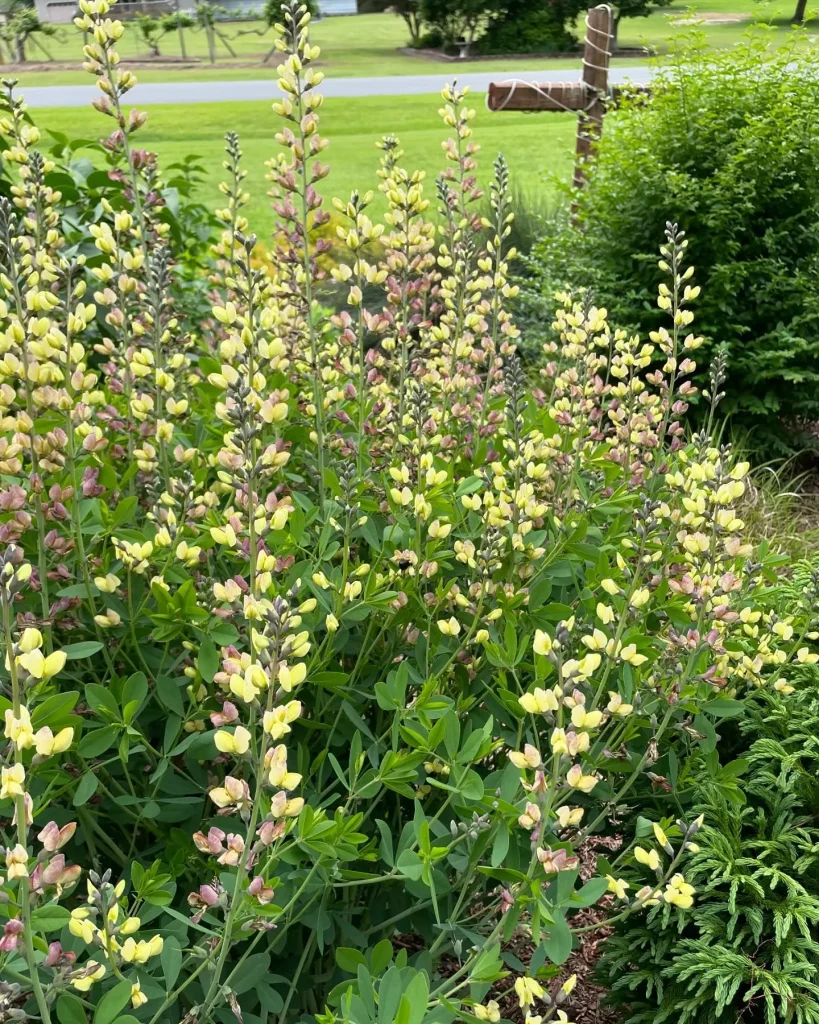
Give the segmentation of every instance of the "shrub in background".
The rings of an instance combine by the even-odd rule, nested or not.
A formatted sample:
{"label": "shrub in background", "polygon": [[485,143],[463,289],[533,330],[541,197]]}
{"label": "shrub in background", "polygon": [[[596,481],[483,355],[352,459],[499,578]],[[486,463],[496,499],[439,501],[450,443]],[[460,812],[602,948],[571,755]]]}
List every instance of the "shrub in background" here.
{"label": "shrub in background", "polygon": [[[59,165],[38,153],[39,134],[13,96],[0,123],[15,180],[0,208],[0,423],[0,629],[2,697],[0,1014],[52,1024],[225,1024],[232,1020],[431,1024],[498,1019],[497,1000],[513,994],[525,1015],[565,1023],[575,979],[558,977],[584,925],[576,915],[609,893],[612,921],[661,905],[690,909],[697,894],[684,875],[698,820],[653,815],[640,838],[584,882],[577,851],[633,808],[651,808],[657,763],[689,763],[750,686],[774,688],[789,666],[816,657],[803,640],[815,612],[771,589],[784,560],[748,544],[739,512],[748,467],[704,431],[687,440],[683,425],[700,338],[690,329],[697,295],[682,233],[671,225],[664,244],[666,324],[649,343],[612,329],[600,308],[563,296],[542,373],[549,398],[522,372],[509,305],[512,214],[506,167],[499,157],[485,218],[474,176],[478,151],[463,91],[444,90],[447,169],[436,182],[437,223],[422,175],[406,171],[397,139],[384,139],[379,180],[389,207],[383,225],[372,222],[367,191],[336,200],[339,260],[328,269],[320,81],[306,8],[289,3],[282,14],[278,151],[269,168],[279,233],[269,260],[259,260],[247,220],[241,142],[229,132],[208,311],[186,308],[155,160],[135,145],[146,115],[122,105],[135,80],[115,52],[123,30],[106,0],[80,0],[88,66],[102,86],[96,106],[111,122],[106,180],[115,185],[91,222],[64,217],[85,202],[62,191]],[[327,271],[344,291],[344,308],[327,315],[319,304]],[[526,935],[535,950],[522,971],[505,944]],[[419,935],[417,953],[392,943],[398,929]],[[720,366],[710,384],[712,414],[721,398]]]}
{"label": "shrub in background", "polygon": [[637,97],[608,117],[599,156],[577,201],[577,221],[545,239],[532,266],[538,282],[533,289],[547,295],[565,281],[590,286],[594,301],[607,308],[623,327],[655,330],[664,313],[645,298],[663,277],[655,259],[653,239],[669,219],[680,223],[688,232],[703,291],[697,322],[706,340],[704,368],[720,345],[727,350],[732,383],[723,411],[747,428],[758,428],[753,439],[762,446],[785,445],[802,423],[819,419],[819,301],[816,284],[819,267],[819,82],[797,44],[770,52],[765,35],[751,37],[726,53],[709,53],[696,41],[670,61],[653,83],[651,101]]}

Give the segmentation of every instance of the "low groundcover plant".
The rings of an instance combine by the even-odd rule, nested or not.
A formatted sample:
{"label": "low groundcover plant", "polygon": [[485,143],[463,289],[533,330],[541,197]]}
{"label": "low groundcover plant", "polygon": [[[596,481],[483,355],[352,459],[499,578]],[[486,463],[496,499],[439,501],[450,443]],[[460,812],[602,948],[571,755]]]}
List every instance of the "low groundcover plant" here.
{"label": "low groundcover plant", "polygon": [[[530,374],[516,357],[507,166],[496,160],[488,217],[478,216],[477,153],[464,91],[444,90],[447,169],[435,184],[436,218],[422,175],[405,171],[397,138],[383,140],[379,181],[387,209],[382,225],[370,216],[372,193],[355,193],[324,211],[319,50],[308,42],[309,14],[293,2],[282,8],[278,152],[268,167],[279,232],[266,259],[246,222],[240,140],[228,133],[220,233],[208,268],[211,308],[203,319],[186,307],[157,159],[134,145],[146,115],[122,106],[135,77],[120,67],[115,45],[123,30],[107,0],[81,0],[78,23],[87,33],[86,66],[101,86],[96,107],[114,123],[103,145],[113,191],[82,232],[58,185],[71,173],[71,151],[43,157],[38,132],[10,87],[1,127],[14,176],[10,200],[0,202],[2,554],[0,560],[5,730],[0,781],[0,825],[6,863],[0,888],[0,1008],[3,1020],[107,1024],[290,1020],[369,1022],[497,1021],[514,1002],[529,1024],[568,1020],[575,978],[560,972],[582,930],[575,914],[594,905],[616,920],[661,904],[681,914],[697,901],[684,872],[702,820],[633,818],[689,751],[710,745],[749,687],[791,693],[790,666],[815,661],[812,593],[774,602],[780,559],[745,542],[740,511],[748,466],[711,438],[724,372],[713,369],[708,428],[689,438],[683,425],[700,338],[690,331],[696,295],[683,232],[669,224],[660,264],[668,324],[645,341],[616,330],[585,296],[562,295],[542,369]],[[602,833],[622,837],[619,850],[583,883],[581,850]],[[330,276],[343,298],[334,312],[320,305]],[[508,946],[523,935],[533,951],[524,965]]]}

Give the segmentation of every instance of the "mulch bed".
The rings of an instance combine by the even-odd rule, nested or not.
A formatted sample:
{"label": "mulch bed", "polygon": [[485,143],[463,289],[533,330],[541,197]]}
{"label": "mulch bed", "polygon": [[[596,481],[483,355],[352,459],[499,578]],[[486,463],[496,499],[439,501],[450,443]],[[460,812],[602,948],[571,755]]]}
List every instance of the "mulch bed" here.
{"label": "mulch bed", "polygon": [[[579,946],[562,967],[559,978],[549,983],[549,990],[553,992],[572,974],[577,975],[577,984],[569,999],[561,1007],[574,1024],[618,1024],[621,1018],[618,1011],[604,1004],[607,991],[592,980],[605,940],[612,931],[605,923],[612,897],[606,896],[595,906],[578,912],[572,919],[573,924],[581,927],[600,922],[600,926],[583,934]],[[616,850],[622,841],[615,837],[596,837],[583,842],[577,852],[581,859],[581,877],[584,882],[595,874],[597,856],[600,852]],[[518,1024],[523,1024],[524,1017],[514,993],[501,997],[501,993],[509,989],[518,975],[512,971],[497,988],[488,994],[485,1001],[493,998],[498,1000],[502,1017]],[[536,948],[524,930],[520,929],[504,948],[524,964],[528,964]],[[392,944],[397,948],[405,948],[410,956],[425,949],[424,939],[413,932],[395,936]],[[441,975],[445,977],[456,972],[462,964],[454,958],[445,958],[441,965]]]}
{"label": "mulch bed", "polygon": [[[413,57],[432,62],[461,63],[465,60],[477,62],[507,60],[518,62],[523,61],[561,59],[580,59],[582,55],[582,48],[568,51],[537,53],[513,54],[470,55],[465,58],[447,54],[440,50],[432,49],[419,49],[408,47],[401,47],[396,50],[402,55]],[[649,48],[641,47],[618,48],[611,55],[618,58],[632,57],[642,59],[653,54]]]}

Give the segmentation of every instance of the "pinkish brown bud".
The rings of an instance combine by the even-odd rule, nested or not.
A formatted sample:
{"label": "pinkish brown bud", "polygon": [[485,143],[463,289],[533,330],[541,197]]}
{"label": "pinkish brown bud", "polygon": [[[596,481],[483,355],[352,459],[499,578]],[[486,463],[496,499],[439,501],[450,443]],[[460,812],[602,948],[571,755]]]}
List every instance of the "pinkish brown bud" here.
{"label": "pinkish brown bud", "polygon": [[41,831],[37,837],[43,845],[44,849],[49,852],[55,852],[65,845],[74,835],[76,828],[76,822],[71,822],[60,828],[54,821],[50,821]]}

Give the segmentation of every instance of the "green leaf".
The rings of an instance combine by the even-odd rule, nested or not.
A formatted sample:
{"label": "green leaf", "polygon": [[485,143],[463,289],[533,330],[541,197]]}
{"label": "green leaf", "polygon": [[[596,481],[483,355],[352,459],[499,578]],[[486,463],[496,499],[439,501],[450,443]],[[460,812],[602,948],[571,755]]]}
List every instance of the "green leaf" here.
{"label": "green leaf", "polygon": [[594,905],[602,896],[607,891],[608,883],[606,879],[601,877],[597,877],[591,879],[586,883],[577,891],[572,894],[571,899],[572,906],[586,907]]}
{"label": "green leaf", "polygon": [[70,691],[63,693],[55,694],[36,707],[31,716],[32,724],[35,729],[56,723],[68,716],[76,704],[80,695],[78,691]]}
{"label": "green leaf", "polygon": [[180,972],[183,957],[179,941],[174,935],[165,938],[160,958],[163,970],[165,982],[165,990],[170,993],[173,989]]}
{"label": "green leaf", "polygon": [[85,688],[85,695],[89,706],[106,718],[116,721],[120,721],[120,710],[116,700],[110,690],[97,683],[88,683]]}
{"label": "green leaf", "polygon": [[148,695],[148,683],[144,672],[138,672],[131,675],[123,685],[121,703],[124,712],[128,709],[128,713],[123,715],[125,722],[131,722]]}
{"label": "green leaf", "polygon": [[167,676],[159,676],[156,681],[156,693],[163,705],[170,710],[181,717],[185,716],[185,708],[181,690],[177,681]]}
{"label": "green leaf", "polygon": [[63,994],[58,999],[56,1005],[56,1013],[58,1021],[62,1024],[87,1024],[87,1018],[82,1004],[78,998],[70,994]]}
{"label": "green leaf", "polygon": [[703,710],[708,714],[718,718],[736,717],[744,713],[745,709],[745,705],[742,701],[726,698],[719,698],[710,701],[702,706]]}
{"label": "green leaf", "polygon": [[335,959],[338,966],[345,972],[353,975],[357,973],[358,965],[367,963],[363,954],[357,949],[346,947],[337,947],[335,953]]}
{"label": "green leaf", "polygon": [[56,904],[50,904],[35,909],[32,914],[32,925],[35,931],[50,932],[58,931],[68,924],[71,917],[70,913],[67,909]]}
{"label": "green leaf", "polygon": [[62,650],[68,660],[74,660],[87,658],[99,652],[103,647],[103,643],[98,641],[85,641],[64,646]]}
{"label": "green leaf", "polygon": [[98,787],[99,781],[97,775],[90,771],[84,774],[78,786],[74,796],[73,803],[75,807],[83,806],[95,793]]}
{"label": "green leaf", "polygon": [[238,995],[252,988],[264,977],[269,973],[270,957],[269,953],[259,953],[248,957],[232,978],[231,989]]}
{"label": "green leaf", "polygon": [[98,756],[113,745],[119,734],[119,730],[113,726],[106,726],[88,732],[83,736],[78,746],[78,753],[84,758],[93,758]]}
{"label": "green leaf", "polygon": [[550,960],[558,966],[563,964],[568,958],[572,949],[572,933],[568,926],[563,918],[557,917],[553,924],[549,926],[547,935],[543,937],[542,944]]}
{"label": "green leaf", "polygon": [[205,681],[209,683],[213,681],[214,676],[219,669],[219,654],[212,640],[206,638],[200,646],[197,662],[200,673]]}
{"label": "green leaf", "polygon": [[422,875],[424,866],[418,854],[411,850],[404,850],[398,858],[396,866],[406,878],[416,881],[420,879]]}
{"label": "green leaf", "polygon": [[92,1024],[113,1024],[130,1000],[132,984],[130,981],[122,981],[104,994],[96,1008]]}

